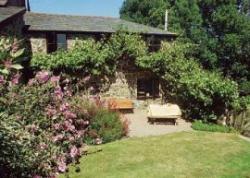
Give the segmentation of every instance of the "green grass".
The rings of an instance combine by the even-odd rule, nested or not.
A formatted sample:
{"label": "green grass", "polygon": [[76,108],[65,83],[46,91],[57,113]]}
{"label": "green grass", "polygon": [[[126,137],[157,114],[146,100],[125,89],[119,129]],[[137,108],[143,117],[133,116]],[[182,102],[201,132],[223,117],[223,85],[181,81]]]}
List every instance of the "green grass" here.
{"label": "green grass", "polygon": [[[71,167],[69,172],[68,177],[73,178],[169,178],[250,178],[250,142],[240,139],[237,135],[233,134],[206,132],[183,132],[164,136],[141,138],[135,138],[123,140],[100,146],[90,148],[90,152],[102,148],[101,152],[91,154],[82,158],[80,166],[81,172],[76,173],[74,167]],[[67,177],[67,176],[61,174],[60,178]]]}
{"label": "green grass", "polygon": [[204,123],[201,121],[194,121],[196,122],[192,123],[192,128],[195,130],[202,131],[215,132],[230,133],[234,133],[236,132],[235,129],[234,129],[230,127],[220,125],[211,123]]}

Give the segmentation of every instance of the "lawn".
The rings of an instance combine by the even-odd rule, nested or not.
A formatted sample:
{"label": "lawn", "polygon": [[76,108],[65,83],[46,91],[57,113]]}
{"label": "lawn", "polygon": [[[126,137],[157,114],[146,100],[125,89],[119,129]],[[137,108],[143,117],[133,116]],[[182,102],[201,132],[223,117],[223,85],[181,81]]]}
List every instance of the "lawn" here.
{"label": "lawn", "polygon": [[83,157],[79,166],[82,172],[77,173],[74,167],[71,167],[67,176],[61,174],[60,178],[68,177],[73,178],[169,178],[250,178],[250,143],[233,134],[213,133],[203,132],[183,132],[164,136],[141,138],[135,138],[123,140],[100,146],[90,148],[90,151],[101,149],[102,151]]}

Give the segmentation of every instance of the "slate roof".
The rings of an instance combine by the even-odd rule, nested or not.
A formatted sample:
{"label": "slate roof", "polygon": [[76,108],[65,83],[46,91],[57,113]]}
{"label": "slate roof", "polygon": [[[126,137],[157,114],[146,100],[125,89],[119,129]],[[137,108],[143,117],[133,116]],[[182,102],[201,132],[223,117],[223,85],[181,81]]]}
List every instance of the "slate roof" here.
{"label": "slate roof", "polygon": [[0,24],[5,21],[20,13],[25,11],[25,8],[23,7],[17,7],[11,6],[9,7],[0,7]]}
{"label": "slate roof", "polygon": [[163,30],[135,23],[123,20],[118,18],[106,17],[84,16],[61,15],[47,14],[28,12],[25,15],[25,24],[29,26],[28,29],[30,31],[52,31],[75,32],[85,32],[96,33],[100,32],[105,33],[112,33],[122,28],[131,32],[135,32],[144,34],[165,35],[171,36],[172,35],[176,35],[175,33],[171,33]]}

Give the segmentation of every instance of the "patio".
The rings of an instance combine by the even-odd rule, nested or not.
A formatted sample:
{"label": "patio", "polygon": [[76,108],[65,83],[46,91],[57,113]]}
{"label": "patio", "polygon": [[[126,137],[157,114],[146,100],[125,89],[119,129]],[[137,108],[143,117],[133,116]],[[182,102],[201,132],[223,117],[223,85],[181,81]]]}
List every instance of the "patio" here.
{"label": "patio", "polygon": [[162,135],[166,134],[171,133],[186,131],[190,131],[192,130],[191,125],[191,123],[187,122],[186,121],[182,119],[178,119],[177,121],[178,125],[175,126],[172,122],[156,122],[152,124],[148,122],[147,114],[147,110],[143,109],[136,109],[135,108],[134,113],[129,113],[125,114],[125,116],[128,120],[130,122],[129,129],[129,137],[142,137],[151,136]]}

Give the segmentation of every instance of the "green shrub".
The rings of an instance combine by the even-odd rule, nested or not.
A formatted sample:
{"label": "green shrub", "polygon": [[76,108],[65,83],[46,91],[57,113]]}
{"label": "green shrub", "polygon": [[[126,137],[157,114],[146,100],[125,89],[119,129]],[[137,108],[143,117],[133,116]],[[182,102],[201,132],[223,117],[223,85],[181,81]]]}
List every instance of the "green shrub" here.
{"label": "green shrub", "polygon": [[202,131],[215,132],[230,133],[235,132],[235,130],[233,128],[225,126],[209,123],[204,123],[201,121],[197,121],[196,119],[196,121],[192,123],[192,128],[195,130]]}
{"label": "green shrub", "polygon": [[104,110],[99,110],[93,118],[92,117],[90,121],[89,132],[89,138],[86,138],[92,140],[95,138],[100,138],[102,142],[102,143],[106,143],[120,139],[124,136],[124,129],[123,124],[120,117],[118,113],[107,111],[109,110],[102,109]]}

